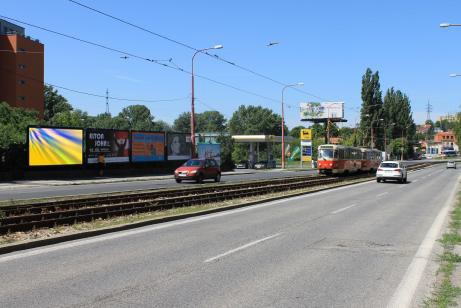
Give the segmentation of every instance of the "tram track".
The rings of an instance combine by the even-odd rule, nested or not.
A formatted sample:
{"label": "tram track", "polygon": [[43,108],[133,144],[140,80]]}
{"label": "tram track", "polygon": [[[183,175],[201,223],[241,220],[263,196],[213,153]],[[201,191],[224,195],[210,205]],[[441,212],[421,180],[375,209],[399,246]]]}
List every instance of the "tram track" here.
{"label": "tram track", "polygon": [[[87,196],[64,200],[47,201],[0,207],[0,234],[6,234],[19,231],[29,231],[41,228],[50,228],[58,226],[67,225],[126,215],[165,210],[176,208],[220,202],[228,200],[267,195],[273,193],[286,192],[313,187],[336,185],[342,182],[346,183],[359,179],[366,179],[373,176],[364,174],[346,177],[302,176],[245,182],[241,183],[205,185],[200,187],[163,190],[139,191],[131,193],[121,193],[99,196]],[[419,164],[407,167],[409,170],[427,167],[428,164]]]}

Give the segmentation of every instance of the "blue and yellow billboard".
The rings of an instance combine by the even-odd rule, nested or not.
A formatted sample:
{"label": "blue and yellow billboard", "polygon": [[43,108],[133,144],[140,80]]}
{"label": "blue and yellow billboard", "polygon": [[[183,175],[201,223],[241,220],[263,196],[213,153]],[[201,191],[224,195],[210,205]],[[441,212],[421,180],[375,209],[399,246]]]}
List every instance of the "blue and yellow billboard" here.
{"label": "blue and yellow billboard", "polygon": [[83,162],[83,129],[49,128],[39,128],[29,127],[28,135],[29,151],[29,166],[47,166],[70,165],[81,165]]}

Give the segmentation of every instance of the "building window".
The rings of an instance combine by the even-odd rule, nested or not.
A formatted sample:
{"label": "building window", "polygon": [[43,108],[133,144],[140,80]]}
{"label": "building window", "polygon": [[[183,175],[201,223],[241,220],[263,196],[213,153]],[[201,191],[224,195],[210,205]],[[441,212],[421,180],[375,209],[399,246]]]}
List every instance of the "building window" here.
{"label": "building window", "polygon": [[26,81],[24,80],[20,80],[17,82],[21,85],[25,85],[26,83]]}
{"label": "building window", "polygon": [[25,69],[26,67],[27,66],[23,64],[19,64],[18,67],[20,69]]}

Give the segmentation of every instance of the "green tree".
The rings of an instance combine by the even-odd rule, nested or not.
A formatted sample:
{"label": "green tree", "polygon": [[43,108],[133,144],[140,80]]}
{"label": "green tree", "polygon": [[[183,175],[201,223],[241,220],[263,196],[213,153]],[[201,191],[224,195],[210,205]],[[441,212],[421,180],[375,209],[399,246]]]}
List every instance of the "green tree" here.
{"label": "green tree", "polygon": [[[272,110],[258,106],[247,106],[241,105],[233,114],[229,122],[229,132],[233,135],[253,135],[257,134],[266,135],[281,135],[281,117],[273,112]],[[289,130],[285,127],[286,131]]]}
{"label": "green tree", "polygon": [[56,113],[50,121],[54,126],[69,127],[76,127],[83,128],[92,127],[95,121],[93,117],[89,116],[87,112],[84,112],[79,109],[75,109],[77,110],[67,111]]}
{"label": "green tree", "polygon": [[[379,74],[377,70],[374,74],[371,69],[368,67],[362,78],[362,86],[361,95],[362,101],[361,114],[360,127],[363,132],[367,132],[363,141],[364,144],[371,146],[371,138],[372,124],[374,129],[381,117],[382,101],[382,94],[380,89]],[[378,133],[373,132],[375,147],[382,148],[382,144],[380,142],[380,135],[378,129]]]}
{"label": "green tree", "polygon": [[38,117],[38,112],[31,110],[20,108],[13,107],[9,106],[5,101],[0,104],[0,130],[3,134],[0,134],[0,147],[6,148],[14,144],[23,144],[26,142],[27,130],[27,126],[40,124],[40,121]]}
{"label": "green tree", "polygon": [[146,106],[142,105],[131,105],[122,109],[122,110],[115,119],[116,125],[120,129],[142,130],[153,131],[154,129],[154,117]]}
{"label": "green tree", "polygon": [[226,129],[226,120],[224,116],[220,112],[216,111],[206,111],[202,113],[196,114],[196,131],[199,133],[207,133],[205,132],[214,133],[223,133]]}
{"label": "green tree", "polygon": [[191,119],[191,113],[189,112],[183,112],[174,120],[173,125],[173,129],[175,132],[190,133],[191,131],[190,123]]}
{"label": "green tree", "polygon": [[172,131],[172,129],[171,125],[164,121],[160,120],[156,121],[154,121],[153,131],[163,131],[167,132]]}
{"label": "green tree", "polygon": [[[46,85],[44,87],[44,120],[49,121],[53,118],[55,114],[68,111],[72,111],[73,109],[72,105],[68,102],[66,98],[59,94],[57,90],[55,90],[52,86]],[[48,124],[53,124],[52,122]]]}
{"label": "green tree", "polygon": [[300,134],[301,130],[307,128],[303,126],[296,126],[294,127],[289,131],[288,135],[294,138],[300,139],[298,138],[300,138]]}

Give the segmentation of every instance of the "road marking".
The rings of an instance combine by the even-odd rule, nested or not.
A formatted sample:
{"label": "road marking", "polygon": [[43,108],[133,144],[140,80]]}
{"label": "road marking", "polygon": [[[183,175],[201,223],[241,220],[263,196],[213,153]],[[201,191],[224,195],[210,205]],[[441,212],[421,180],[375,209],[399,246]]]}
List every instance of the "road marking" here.
{"label": "road marking", "polygon": [[420,179],[416,179],[411,182],[415,183],[419,181],[419,180]]}
{"label": "road marking", "polygon": [[359,204],[353,204],[351,205],[350,205],[346,207],[339,209],[335,211],[331,212],[331,214],[336,214],[351,208],[356,206]]}
{"label": "road marking", "polygon": [[204,261],[204,263],[208,263],[224,257],[242,250],[246,249],[250,247],[258,244],[268,240],[272,239],[281,235],[283,233],[279,233],[272,235],[249,243],[223,253],[214,257],[208,259]]}
{"label": "road marking", "polygon": [[384,193],[379,194],[375,197],[379,198],[388,194],[388,192],[384,192]]}
{"label": "road marking", "polygon": [[437,216],[418,249],[402,280],[390,300],[387,307],[410,307],[415,292],[423,274],[433,248],[434,243],[438,238],[446,217],[448,216],[449,210],[455,199],[458,189],[461,176],[459,176],[456,182],[449,197]]}

